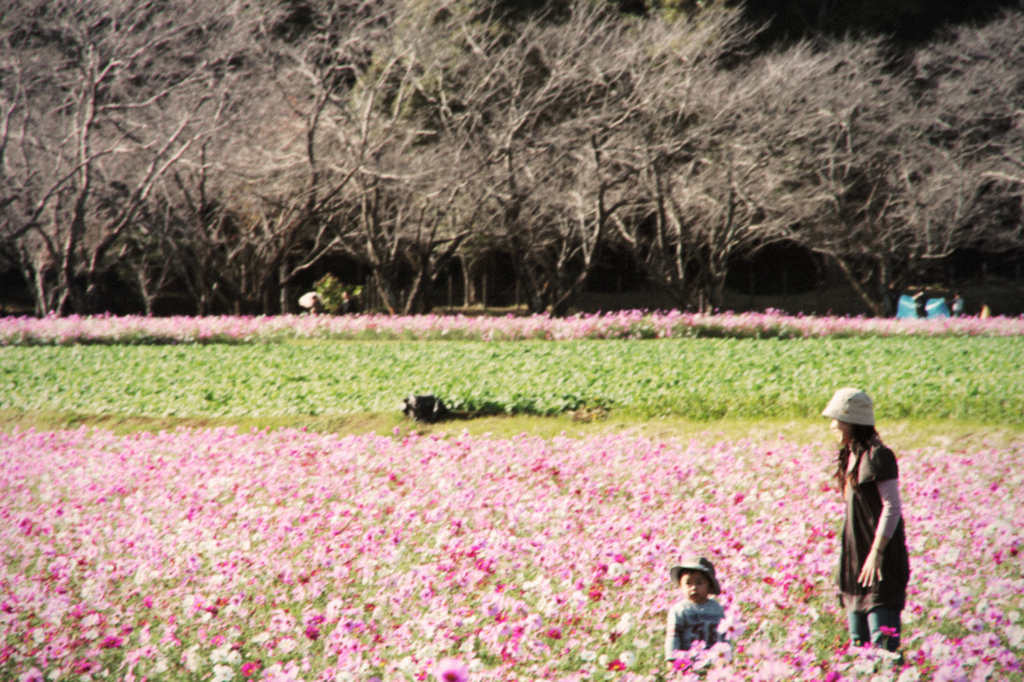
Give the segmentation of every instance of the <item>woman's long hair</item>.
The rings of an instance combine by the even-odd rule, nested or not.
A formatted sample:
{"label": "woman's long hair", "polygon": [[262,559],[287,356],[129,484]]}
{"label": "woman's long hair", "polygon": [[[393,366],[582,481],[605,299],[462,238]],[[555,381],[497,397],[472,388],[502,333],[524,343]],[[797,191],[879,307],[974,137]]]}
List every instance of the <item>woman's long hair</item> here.
{"label": "woman's long hair", "polygon": [[[874,425],[867,425],[851,424],[851,443],[842,446],[837,454],[835,479],[842,494],[847,483],[856,486],[860,459],[871,447],[878,435]],[[853,471],[848,474],[849,463],[851,455],[857,458],[858,466],[855,466]]]}

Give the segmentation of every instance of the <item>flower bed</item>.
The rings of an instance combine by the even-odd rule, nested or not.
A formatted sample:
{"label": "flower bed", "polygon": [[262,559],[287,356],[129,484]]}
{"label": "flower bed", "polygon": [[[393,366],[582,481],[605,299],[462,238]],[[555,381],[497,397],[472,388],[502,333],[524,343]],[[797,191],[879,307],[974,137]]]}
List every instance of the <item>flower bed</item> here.
{"label": "flower bed", "polygon": [[[830,580],[843,504],[829,485],[830,448],[783,442],[662,443],[623,434],[582,439],[337,436],[291,431],[239,433],[230,429],[119,436],[84,429],[70,432],[0,434],[0,557],[0,679],[16,679],[307,680],[423,680],[433,672],[443,680],[652,680],[865,679],[891,663],[874,650],[849,651]],[[901,478],[913,573],[904,629],[904,658],[884,680],[1020,679],[1024,604],[1021,447],[955,453],[928,450],[900,453]],[[677,595],[668,585],[666,566],[692,552],[716,562],[732,647],[694,653],[674,672],[663,663],[664,612]]]}
{"label": "flower bed", "polygon": [[702,314],[698,313],[627,311],[555,319],[544,314],[529,317],[405,316],[367,315],[332,316],[320,315],[260,317],[231,316],[211,317],[94,317],[0,318],[0,345],[141,344],[222,343],[261,343],[297,339],[397,339],[422,340],[469,339],[487,341],[534,339],[558,340],[696,337],[775,338],[877,336],[1024,336],[1024,318],[978,318],[968,317],[927,320],[913,320],[837,317],[791,316],[779,312]]}

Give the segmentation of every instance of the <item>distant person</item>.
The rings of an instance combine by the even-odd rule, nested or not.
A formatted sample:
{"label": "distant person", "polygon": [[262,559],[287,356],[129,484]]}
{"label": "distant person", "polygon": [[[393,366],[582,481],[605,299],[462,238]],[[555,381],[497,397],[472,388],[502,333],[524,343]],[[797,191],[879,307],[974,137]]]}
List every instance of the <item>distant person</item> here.
{"label": "distant person", "polygon": [[990,308],[987,303],[983,303],[980,312],[979,317],[982,319],[987,319],[991,317],[992,313]]}
{"label": "distant person", "polygon": [[665,654],[666,660],[675,660],[676,652],[689,650],[695,641],[702,640],[707,648],[719,641],[718,625],[724,617],[724,610],[717,600],[709,599],[709,595],[717,595],[721,592],[713,564],[704,557],[692,557],[670,568],[670,577],[673,585],[678,585],[684,596],[671,607],[666,617]]}
{"label": "distant person", "polygon": [[892,317],[897,316],[898,307],[898,303],[900,296],[893,283],[887,284],[886,294],[883,298],[884,312],[886,317]]}
{"label": "distant person", "polygon": [[865,392],[852,388],[842,388],[835,393],[822,414],[832,419],[831,428],[836,432],[840,447],[836,461],[835,478],[846,503],[838,576],[840,600],[846,611],[851,640],[856,646],[875,645],[894,652],[899,646],[901,627],[900,614],[905,605],[910,571],[898,483],[899,470],[894,452],[883,444],[876,430],[872,401]]}
{"label": "distant person", "polygon": [[963,314],[964,302],[959,293],[955,293],[950,305],[951,313],[953,317],[958,317]]}
{"label": "distant person", "polygon": [[924,290],[919,290],[913,297],[916,313],[918,319],[927,319],[927,302]]}
{"label": "distant person", "polygon": [[311,314],[317,314],[323,311],[323,304],[320,295],[314,291],[303,294],[298,300],[299,305]]}

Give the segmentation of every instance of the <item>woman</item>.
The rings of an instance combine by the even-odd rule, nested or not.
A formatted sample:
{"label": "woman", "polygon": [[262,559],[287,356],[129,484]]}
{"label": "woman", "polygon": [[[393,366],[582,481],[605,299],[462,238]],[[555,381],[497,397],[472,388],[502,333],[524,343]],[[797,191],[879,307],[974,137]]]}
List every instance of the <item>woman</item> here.
{"label": "woman", "polygon": [[835,477],[846,502],[838,580],[841,602],[847,612],[851,638],[854,644],[863,645],[870,642],[894,652],[899,645],[900,613],[905,605],[909,566],[898,486],[898,465],[893,452],[882,443],[874,427],[873,405],[869,395],[857,389],[844,388],[837,391],[822,413],[833,420],[831,426],[840,442]]}

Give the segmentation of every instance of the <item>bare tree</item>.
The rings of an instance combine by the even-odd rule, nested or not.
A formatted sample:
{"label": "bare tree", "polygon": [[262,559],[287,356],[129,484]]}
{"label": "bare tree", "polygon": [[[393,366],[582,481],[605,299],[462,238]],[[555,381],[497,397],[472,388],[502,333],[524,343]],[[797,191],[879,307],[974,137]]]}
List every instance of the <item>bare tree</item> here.
{"label": "bare tree", "polygon": [[773,147],[769,171],[779,179],[778,185],[785,194],[786,236],[829,258],[840,267],[853,288],[878,316],[886,314],[890,288],[909,277],[918,253],[908,240],[911,234],[902,210],[906,198],[900,178],[905,158],[900,151],[913,144],[914,131],[909,125],[914,107],[899,79],[890,73],[878,43],[840,42],[827,50],[813,50],[804,44],[766,57],[761,68],[779,83],[761,133]]}
{"label": "bare tree", "polygon": [[37,313],[93,310],[102,276],[111,265],[110,251],[133,225],[135,218],[155,186],[191,147],[215,130],[230,99],[222,85],[232,72],[231,57],[216,41],[234,19],[230,4],[166,3],[156,7],[133,0],[110,2],[68,2],[57,0],[9,11],[4,22],[16,28],[2,40],[4,135],[2,142],[5,204],[0,224],[0,237],[35,289]]}
{"label": "bare tree", "polygon": [[0,99],[0,256],[18,266],[33,289],[38,314],[98,311],[110,277],[133,284],[147,311],[169,290],[189,292],[197,311],[286,312],[293,308],[296,284],[336,253],[354,257],[372,271],[376,297],[392,312],[427,312],[438,279],[456,257],[470,274],[493,249],[509,253],[531,310],[566,314],[611,246],[629,248],[650,282],[670,293],[678,306],[721,307],[730,263],[778,239],[795,240],[834,262],[874,313],[887,314],[892,292],[965,245],[992,252],[1020,248],[1024,239],[1024,169],[1020,77],[1024,64],[1024,14],[1015,11],[984,27],[958,29],[898,62],[877,42],[850,40],[745,56],[752,34],[733,11],[709,6],[689,19],[624,19],[605,4],[582,1],[515,23],[486,16],[486,4],[384,0],[227,1],[46,0],[0,10]]}
{"label": "bare tree", "polygon": [[1021,105],[1005,82],[1020,70],[1011,63],[1001,72],[1004,55],[1020,54],[1019,34],[1009,20],[997,29],[963,31],[960,36],[919,51],[910,70],[901,72],[889,62],[878,43],[846,41],[818,51],[802,46],[767,58],[777,72],[787,74],[789,97],[780,91],[773,120],[785,121],[785,127],[766,125],[761,130],[777,139],[774,160],[788,193],[789,237],[831,258],[875,315],[891,314],[895,294],[931,266],[965,245],[982,245],[998,223],[1005,234],[1019,233],[1019,198],[1007,193],[1009,186],[995,166],[1014,147],[1013,118]]}
{"label": "bare tree", "polygon": [[735,14],[708,14],[695,25],[651,23],[642,34],[648,40],[639,47],[645,57],[634,70],[637,96],[630,101],[630,140],[619,145],[639,172],[637,209],[615,219],[622,239],[630,245],[649,281],[668,292],[681,307],[695,302],[701,309],[721,306],[729,265],[737,256],[748,254],[778,238],[785,213],[780,206],[779,177],[770,170],[776,151],[764,131],[780,83],[773,73],[757,66],[723,69],[723,61],[752,39],[754,32],[737,24]]}
{"label": "bare tree", "polygon": [[1024,119],[1024,93],[1017,85],[1024,70],[1024,13],[1017,11],[980,28],[964,27],[916,52],[912,67],[910,89],[919,104],[920,146],[928,157],[927,172],[906,173],[908,186],[915,196],[910,217],[927,245],[924,249],[926,256],[941,250],[930,245],[945,240],[947,252],[964,245],[992,252],[1020,249],[1024,242],[1024,165],[1022,123]]}
{"label": "bare tree", "polygon": [[[287,105],[300,142],[276,162],[287,169],[264,179],[256,191],[262,198],[260,211],[264,237],[260,258],[268,265],[261,288],[268,291],[273,283],[278,287],[281,312],[292,311],[291,287],[295,280],[327,255],[342,251],[343,240],[356,223],[352,219],[354,204],[346,193],[349,184],[362,169],[369,142],[363,134],[366,113],[353,107],[353,91],[369,73],[376,55],[392,39],[393,27],[400,15],[397,5],[387,0],[320,0],[307,6],[309,10],[300,33],[265,41],[270,62],[282,64],[275,72],[273,81],[281,104]],[[278,34],[280,23],[289,17],[278,17]]]}
{"label": "bare tree", "polygon": [[183,164],[167,194],[190,229],[165,240],[182,273],[188,273],[189,287],[203,312],[216,301],[224,308],[254,312],[291,312],[294,304],[293,284],[326,257],[343,251],[343,241],[354,226],[353,212],[357,203],[345,192],[363,163],[359,115],[352,107],[352,92],[370,67],[377,45],[387,40],[396,14],[392,3],[322,0],[303,5],[300,17],[294,5],[273,3],[260,13],[250,47],[254,68],[242,86],[246,103],[223,134]]}
{"label": "bare tree", "polygon": [[484,163],[490,198],[495,205],[495,240],[511,253],[530,307],[539,310],[547,298],[555,314],[564,314],[579,293],[610,240],[616,239],[614,221],[637,201],[636,184],[641,168],[636,159],[637,110],[641,102],[654,94],[646,91],[647,42],[605,7],[578,2],[563,22],[533,21],[517,28],[515,35],[475,35],[468,26],[463,29],[467,44],[465,87],[446,98],[459,106],[447,108],[446,125],[464,132]]}

